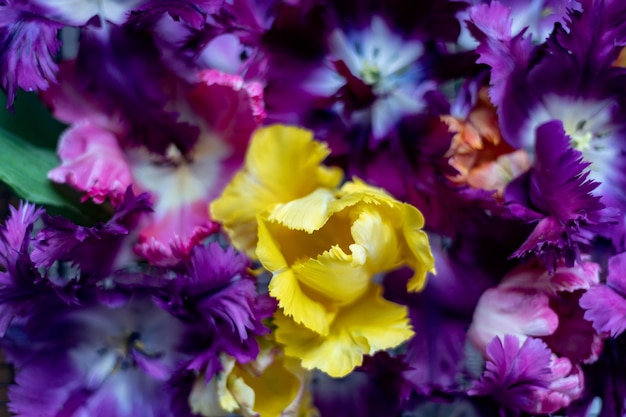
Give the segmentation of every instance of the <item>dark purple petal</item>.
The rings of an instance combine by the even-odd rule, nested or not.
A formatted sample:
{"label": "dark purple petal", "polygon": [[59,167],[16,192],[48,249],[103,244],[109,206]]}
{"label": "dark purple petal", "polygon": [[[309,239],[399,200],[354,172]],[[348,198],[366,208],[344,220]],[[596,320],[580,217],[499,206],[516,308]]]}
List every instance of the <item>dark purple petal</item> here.
{"label": "dark purple petal", "polygon": [[0,83],[7,95],[7,107],[12,106],[18,87],[28,91],[45,90],[54,79],[58,68],[54,58],[59,51],[61,43],[57,36],[58,32],[62,25],[35,14],[26,11],[27,7],[16,0],[9,0],[0,5]]}
{"label": "dark purple petal", "polygon": [[188,364],[188,369],[205,370],[208,380],[220,368],[216,359],[219,352],[223,351],[243,362],[253,359],[258,353],[258,346],[254,336],[264,334],[268,331],[261,321],[272,314],[275,306],[267,304],[257,294],[255,282],[248,269],[250,264],[244,254],[237,252],[231,247],[223,249],[218,243],[214,242],[206,246],[197,246],[193,251],[185,274],[172,281],[170,287],[157,292],[154,300],[165,309],[186,322],[194,325],[197,333],[189,349],[195,352],[195,358]]}
{"label": "dark purple petal", "polygon": [[148,194],[141,194],[135,197],[130,186],[126,192],[123,201],[110,220],[105,223],[99,223],[91,227],[79,226],[68,220],[59,216],[55,217],[44,216],[45,227],[38,233],[34,249],[31,256],[34,263],[39,267],[49,267],[58,261],[70,262],[75,265],[80,266],[82,273],[94,279],[104,278],[116,268],[116,260],[120,255],[124,242],[137,225],[141,216],[151,211],[151,207]]}
{"label": "dark purple petal", "polygon": [[468,24],[471,33],[480,43],[476,50],[480,57],[477,62],[485,64],[491,67],[491,85],[490,96],[494,105],[499,108],[506,105],[504,99],[506,91],[510,88],[508,84],[515,73],[527,67],[533,52],[533,47],[530,37],[525,37],[523,31],[513,37],[512,28],[512,22],[509,9],[498,2],[473,6],[469,11],[470,20]]}
{"label": "dark purple petal", "polygon": [[593,193],[600,183],[589,179],[589,163],[583,161],[582,153],[570,147],[570,137],[565,133],[561,120],[553,120],[538,127],[536,133],[536,152],[535,161],[528,175],[512,182],[505,192],[505,197],[510,203],[511,210],[514,215],[520,215],[525,220],[543,216],[529,237],[512,256],[519,257],[534,253],[539,255],[552,270],[563,255],[570,266],[578,257],[578,245],[590,243],[596,231],[616,222],[615,210],[607,209],[598,196]]}
{"label": "dark purple petal", "polygon": [[[582,153],[570,147],[570,139],[564,130],[562,122],[557,120],[543,124],[537,128],[536,139],[536,157],[531,178],[530,191],[530,200],[541,213],[548,213],[555,217],[559,222],[564,223],[584,213],[593,213],[604,208],[599,197],[591,194],[599,184],[592,180],[588,179],[589,173],[588,168],[591,163],[583,162]],[[592,215],[588,220],[593,220]]]}

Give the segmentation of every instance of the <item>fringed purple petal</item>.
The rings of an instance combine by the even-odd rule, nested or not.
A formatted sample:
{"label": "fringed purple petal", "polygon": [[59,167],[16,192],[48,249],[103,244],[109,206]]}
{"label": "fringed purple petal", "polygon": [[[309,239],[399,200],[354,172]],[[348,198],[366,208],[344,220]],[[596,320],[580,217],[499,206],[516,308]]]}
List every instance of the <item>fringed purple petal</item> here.
{"label": "fringed purple petal", "polygon": [[524,35],[524,31],[514,35],[512,31],[512,20],[510,14],[510,9],[496,1],[489,4],[483,4],[472,7],[469,11],[468,27],[473,36],[480,42],[476,50],[480,57],[477,62],[485,64],[491,67],[491,85],[490,96],[494,105],[499,108],[506,105],[504,99],[510,83],[516,72],[523,70],[528,66],[534,49],[530,37]]}
{"label": "fringed purple petal", "polygon": [[514,410],[530,411],[536,407],[535,391],[539,389],[546,389],[550,386],[551,372],[550,366],[551,358],[551,352],[543,342],[529,337],[521,346],[519,340],[514,336],[506,335],[503,340],[496,338],[487,346],[487,368],[479,380],[474,382],[469,391],[469,395],[489,395]]}
{"label": "fringed purple petal", "polygon": [[157,292],[155,301],[165,309],[186,322],[194,325],[199,333],[195,341],[190,348],[196,352],[195,358],[188,364],[188,369],[206,370],[208,380],[219,367],[215,368],[215,359],[219,352],[223,351],[243,362],[250,360],[258,355],[258,344],[253,336],[265,334],[268,330],[260,321],[273,314],[273,308],[268,309],[257,294],[255,282],[248,269],[250,264],[244,254],[237,252],[232,248],[223,249],[218,243],[214,242],[206,246],[198,246],[193,251],[185,274],[172,281],[170,287]]}
{"label": "fringed purple petal", "polygon": [[55,217],[44,216],[45,227],[38,233],[34,249],[32,253],[32,260],[39,267],[49,267],[58,261],[66,261],[79,266],[83,274],[97,280],[105,277],[116,268],[116,261],[130,232],[137,226],[139,219],[142,215],[151,211],[148,194],[134,195],[130,186],[126,192],[123,202],[118,206],[115,213],[110,220],[105,223],[99,223],[92,227],[79,226],[68,220],[59,216]]}
{"label": "fringed purple petal", "polygon": [[599,197],[593,193],[600,183],[589,179],[588,162],[583,162],[582,153],[570,147],[570,137],[565,133],[561,120],[555,120],[540,125],[536,132],[536,159],[528,175],[510,184],[505,193],[505,197],[510,203],[511,210],[514,215],[522,215],[523,220],[530,220],[534,211],[536,217],[543,217],[528,238],[512,256],[521,257],[533,253],[541,257],[550,268],[554,269],[559,260],[564,257],[570,267],[579,257],[579,244],[589,244],[597,229],[616,222],[615,211],[605,208]]}
{"label": "fringed purple petal", "polygon": [[12,106],[18,87],[28,91],[44,90],[54,81],[58,68],[54,58],[59,51],[61,43],[57,36],[58,32],[62,25],[36,14],[29,12],[27,5],[15,0],[6,0],[0,7],[0,84],[7,95],[7,107]]}

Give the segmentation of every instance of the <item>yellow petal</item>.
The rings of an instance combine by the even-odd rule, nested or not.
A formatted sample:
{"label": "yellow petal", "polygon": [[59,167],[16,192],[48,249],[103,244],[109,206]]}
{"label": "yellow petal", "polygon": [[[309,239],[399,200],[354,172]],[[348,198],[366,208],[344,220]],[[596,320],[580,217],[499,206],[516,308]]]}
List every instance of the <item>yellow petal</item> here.
{"label": "yellow petal", "polygon": [[327,145],[313,140],[312,132],[293,127],[277,125],[258,129],[253,135],[246,156],[244,169],[235,175],[231,183],[227,185],[221,196],[210,205],[210,213],[212,218],[222,223],[234,246],[253,257],[256,240],[256,216],[271,210],[277,203],[284,203],[307,195],[319,187],[332,188],[338,185],[344,175],[340,169],[326,167],[321,164],[329,153]]}
{"label": "yellow petal", "polygon": [[[335,245],[329,250],[320,255],[315,259],[310,259],[302,263],[297,264],[292,267],[296,277],[300,283],[331,300],[338,305],[349,304],[362,295],[368,288],[371,276],[365,265],[355,262],[352,256],[345,253],[339,246]],[[304,320],[300,321],[294,317],[299,322],[310,328],[314,328]]]}
{"label": "yellow petal", "polygon": [[271,280],[269,286],[269,292],[271,296],[277,299],[279,305],[287,315],[291,316],[297,322],[317,333],[322,334],[328,334],[330,324],[334,318],[337,310],[331,305],[317,301],[312,297],[316,296],[309,290],[306,294],[301,286],[294,273],[290,268],[280,273],[274,275]]}
{"label": "yellow petal", "polygon": [[[312,132],[291,126],[279,125],[275,125],[258,129],[254,134],[246,158],[246,167],[250,173],[254,177],[277,197],[275,202],[283,202],[304,196],[319,187],[333,188],[342,180],[342,173],[339,169],[323,167],[321,163],[330,153],[326,144],[314,140]],[[324,174],[318,175],[320,168]]]}
{"label": "yellow petal", "polygon": [[346,375],[362,363],[363,354],[372,354],[379,350],[392,348],[409,339],[413,334],[407,316],[406,308],[386,300],[382,297],[382,288],[373,283],[364,296],[352,304],[341,309],[332,324],[328,336],[320,335],[298,324],[280,312],[275,315],[276,330],[275,335],[277,342],[284,344],[285,354],[301,359],[303,367],[310,369],[317,368],[334,377],[341,377]]}
{"label": "yellow petal", "polygon": [[259,241],[256,250],[256,254],[259,260],[268,271],[274,273],[282,271],[288,268],[288,263],[281,249],[280,243],[275,239],[273,234],[269,230],[269,225],[259,216],[258,223],[258,239]]}
{"label": "yellow petal", "polygon": [[306,196],[283,204],[277,204],[269,214],[268,219],[272,221],[278,222],[291,229],[302,230],[311,233],[322,228],[328,220],[330,216],[328,209],[329,204],[335,200],[334,194],[331,190],[324,188],[319,188]]}
{"label": "yellow petal", "polygon": [[398,266],[398,261],[400,253],[400,248],[397,235],[397,232],[391,223],[386,221],[376,207],[370,206],[362,206],[358,217],[354,222],[351,228],[351,232],[354,239],[355,243],[361,246],[365,249],[367,256],[367,264],[372,274],[392,269]]}
{"label": "yellow petal", "polygon": [[372,354],[380,350],[396,347],[414,335],[408,319],[406,307],[384,299],[382,295],[383,291],[380,285],[372,284],[366,294],[355,303],[340,311],[333,323],[333,327],[349,329],[353,338],[364,337],[367,341],[370,347],[368,354]]}
{"label": "yellow petal", "polygon": [[346,375],[362,363],[362,356],[370,350],[364,337],[353,340],[347,331],[334,332],[326,337],[320,335],[295,322],[290,318],[279,312],[275,316],[274,323],[278,326],[275,333],[277,342],[285,345],[285,355],[296,357],[300,359],[303,367],[307,369],[319,369],[334,377],[341,377]]}
{"label": "yellow petal", "polygon": [[244,371],[238,372],[241,379],[249,389],[253,391],[255,400],[253,410],[261,415],[259,417],[278,417],[294,400],[300,389],[301,381],[291,372],[286,368],[281,360],[277,359],[272,364],[268,366],[260,376],[256,377]]}
{"label": "yellow petal", "polygon": [[426,276],[428,272],[435,273],[434,260],[431,250],[427,234],[421,229],[424,224],[424,219],[421,213],[414,207],[405,203],[405,218],[403,230],[406,243],[406,263],[415,271],[406,288],[410,291],[419,291],[423,288],[426,281]]}
{"label": "yellow petal", "polygon": [[379,205],[383,204],[391,207],[398,204],[397,200],[386,192],[384,189],[372,186],[356,178],[352,178],[354,179],[343,184],[339,192],[339,196],[347,201],[352,201],[357,200],[364,203],[369,204]]}

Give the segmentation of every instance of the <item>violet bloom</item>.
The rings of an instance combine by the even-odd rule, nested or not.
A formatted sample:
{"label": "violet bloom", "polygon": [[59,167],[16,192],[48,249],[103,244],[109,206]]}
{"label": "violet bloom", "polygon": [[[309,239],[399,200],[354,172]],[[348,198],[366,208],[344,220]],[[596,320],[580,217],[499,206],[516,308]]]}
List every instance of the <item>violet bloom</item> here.
{"label": "violet bloom", "polygon": [[623,207],[626,197],[623,192],[626,181],[624,152],[626,139],[625,110],[621,96],[625,84],[623,69],[614,65],[622,48],[626,43],[623,21],[614,17],[624,15],[624,3],[616,1],[605,2],[588,0],[581,2],[582,11],[570,10],[566,18],[567,29],[559,24],[543,48],[536,47],[525,33],[514,34],[510,10],[496,2],[474,7],[470,12],[470,30],[480,43],[476,51],[480,54],[479,62],[491,66],[491,97],[498,110],[499,118],[504,138],[513,146],[532,152],[536,139],[535,132],[539,126],[552,120],[560,120],[573,148],[581,152],[585,162],[590,163],[590,178],[600,184],[594,194],[604,196],[607,204]]}
{"label": "violet bloom", "polygon": [[30,257],[29,251],[32,241],[32,234],[35,223],[43,212],[33,205],[22,203],[18,209],[10,207],[10,215],[5,224],[0,231],[0,264],[4,270],[0,274],[0,336],[4,334],[13,320],[31,312],[41,300],[53,294],[53,290],[38,270]]}
{"label": "violet bloom", "polygon": [[[434,92],[438,85],[433,62],[437,60],[438,54],[431,45],[455,40],[459,31],[459,25],[453,14],[464,6],[460,3],[439,1],[415,3],[368,1],[365,8],[361,2],[346,2],[332,5],[328,11],[329,18],[327,24],[332,30],[322,34],[326,50],[325,56],[310,58],[306,61],[291,60],[291,65],[281,55],[270,58],[268,72],[268,102],[294,102],[287,95],[297,92],[306,105],[296,104],[297,111],[285,112],[283,119],[319,128],[320,132],[331,136],[338,134],[329,130],[329,124],[337,122],[334,128],[341,127],[348,143],[332,145],[333,151],[343,153],[374,148],[382,142],[404,116],[428,113],[430,104],[428,93]],[[272,89],[272,79],[284,79],[290,89],[283,92]]]}
{"label": "violet bloom", "polygon": [[535,160],[531,169],[510,183],[505,192],[505,198],[513,215],[529,222],[537,222],[535,228],[528,238],[512,256],[519,257],[533,253],[541,258],[549,268],[554,269],[562,256],[570,267],[579,257],[580,248],[591,243],[597,232],[608,225],[616,222],[614,210],[606,209],[599,196],[592,194],[599,184],[589,178],[588,163],[584,162],[582,153],[569,147],[570,138],[566,134],[560,121],[554,120],[538,127],[536,132],[535,153]]}
{"label": "violet bloom", "polygon": [[[8,330],[0,342],[7,358],[16,368],[16,383],[9,391],[9,409],[22,416],[58,416],[60,409],[66,417],[93,416],[145,416],[162,417],[192,415],[178,400],[191,392],[175,382],[189,373],[212,375],[221,367],[218,355],[225,353],[243,362],[253,360],[258,352],[255,337],[268,332],[260,321],[272,314],[272,306],[257,298],[255,283],[248,271],[248,259],[231,249],[224,250],[216,243],[194,249],[189,262],[181,266],[184,272],[149,269],[128,258],[127,240],[138,218],[146,214],[139,203],[147,201],[146,197],[133,198],[129,193],[115,216],[107,223],[90,228],[76,226],[60,218],[48,219],[45,228],[31,241],[32,225],[40,213],[27,206],[19,209],[7,224],[1,248],[5,269],[0,304]],[[41,265],[39,275],[34,263]],[[29,297],[19,297],[27,290]],[[21,248],[18,257],[14,248]]]}

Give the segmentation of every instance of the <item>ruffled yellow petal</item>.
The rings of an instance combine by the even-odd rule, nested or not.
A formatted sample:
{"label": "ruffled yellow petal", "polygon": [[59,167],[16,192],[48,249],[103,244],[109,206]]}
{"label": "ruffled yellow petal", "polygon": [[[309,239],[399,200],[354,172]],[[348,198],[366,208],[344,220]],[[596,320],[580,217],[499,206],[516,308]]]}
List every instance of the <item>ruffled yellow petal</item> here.
{"label": "ruffled yellow petal", "polygon": [[320,164],[331,153],[326,144],[314,140],[312,132],[307,130],[285,125],[274,125],[258,129],[254,134],[246,158],[245,166],[249,173],[261,183],[276,196],[275,202],[284,202],[307,195],[318,187],[333,188],[338,185],[344,175],[339,169],[326,167]]}
{"label": "ruffled yellow petal", "polygon": [[277,341],[285,345],[285,354],[300,359],[303,367],[307,369],[319,369],[334,377],[341,377],[346,375],[362,363],[362,358],[369,350],[366,338],[360,337],[353,339],[348,331],[334,331],[326,337],[320,335],[303,326],[298,324],[288,317],[279,312],[275,316],[274,322],[277,326],[276,335]]}
{"label": "ruffled yellow petal", "polygon": [[294,271],[285,260],[281,246],[287,244],[292,250],[295,243],[290,239],[276,239],[282,233],[295,233],[287,229],[266,221],[259,217],[259,240],[257,248],[257,256],[266,269],[274,274],[269,285],[269,294],[278,300],[279,306],[299,323],[305,323],[309,327],[322,334],[327,334],[330,323],[336,314],[337,308],[330,299],[312,289],[302,285],[298,280]]}
{"label": "ruffled yellow petal", "polygon": [[267,218],[271,221],[279,222],[286,227],[296,230],[302,230],[311,233],[322,228],[328,220],[330,216],[328,208],[330,203],[335,200],[334,194],[331,190],[324,188],[319,188],[306,196],[283,204],[277,204],[269,214]]}
{"label": "ruffled yellow petal", "polygon": [[[338,306],[348,304],[361,297],[368,287],[371,276],[364,264],[354,261],[353,256],[345,253],[340,247],[335,245],[329,250],[320,255],[315,259],[310,259],[292,267],[296,277],[300,283],[322,295]],[[314,330],[316,330],[305,321],[294,317],[296,321]]]}
{"label": "ruffled yellow petal", "polygon": [[338,196],[342,202],[337,204],[345,207],[353,205],[357,203],[362,203],[376,205],[386,205],[389,207],[399,204],[397,200],[386,192],[384,189],[372,186],[356,178],[343,184],[338,192]]}
{"label": "ruffled yellow petal", "polygon": [[421,213],[414,207],[408,204],[404,204],[405,218],[403,230],[406,247],[404,251],[406,254],[406,263],[414,270],[414,274],[407,284],[407,289],[414,292],[422,290],[425,284],[427,273],[435,273],[434,260],[431,250],[427,234],[421,229],[424,224],[424,219]]}
{"label": "ruffled yellow petal", "polygon": [[277,342],[284,344],[285,354],[301,359],[303,367],[310,369],[317,368],[334,377],[341,377],[346,375],[362,363],[363,354],[372,354],[379,350],[395,347],[407,340],[413,335],[407,316],[406,307],[388,301],[383,298],[380,286],[372,284],[364,295],[351,305],[341,309],[332,324],[328,335],[321,335],[295,322],[285,315],[279,312],[275,317],[276,330],[275,335]]}
{"label": "ruffled yellow petal", "polygon": [[[279,307],[283,308],[286,314],[292,317],[296,322],[301,323],[306,327],[321,334],[328,334],[329,327],[337,312],[337,308],[330,304],[324,304],[313,299],[312,290],[305,292],[296,277],[293,270],[289,269],[274,275],[269,285],[269,291],[270,295],[278,300]],[[318,299],[322,297],[317,296]]]}
{"label": "ruffled yellow petal", "polygon": [[253,136],[247,152],[244,169],[237,174],[219,197],[210,206],[211,217],[222,223],[234,246],[253,257],[256,240],[256,216],[272,209],[276,204],[288,202],[307,195],[318,188],[332,188],[338,185],[344,175],[341,170],[324,166],[320,163],[328,156],[329,150],[325,144],[313,141],[312,132],[293,127],[276,125],[258,129]]}

